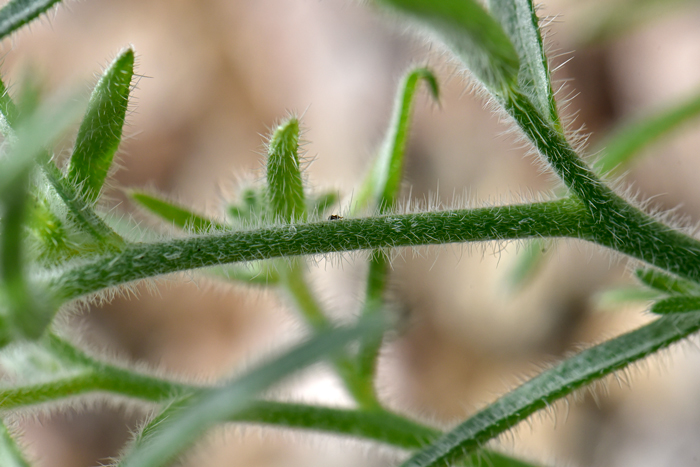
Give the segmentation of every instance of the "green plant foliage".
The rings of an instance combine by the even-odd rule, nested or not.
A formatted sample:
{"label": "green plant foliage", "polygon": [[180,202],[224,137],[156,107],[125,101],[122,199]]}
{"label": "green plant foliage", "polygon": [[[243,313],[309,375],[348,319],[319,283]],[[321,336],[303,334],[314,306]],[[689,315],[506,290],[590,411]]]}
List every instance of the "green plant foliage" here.
{"label": "green plant foliage", "polygon": [[0,9],[0,38],[4,38],[49,10],[54,6],[58,4],[62,0],[11,0]]}
{"label": "green plant foliage", "polygon": [[312,363],[335,351],[340,349],[350,341],[366,333],[376,333],[379,327],[376,320],[362,322],[354,328],[341,328],[329,330],[298,346],[273,362],[258,368],[222,387],[203,391],[185,406],[176,411],[163,422],[157,433],[153,433],[151,438],[136,447],[120,463],[120,467],[156,467],[167,465],[171,459],[185,448],[209,427],[218,422],[222,422],[242,412],[251,402],[254,396],[283,377]]}
{"label": "green plant foliage", "polygon": [[138,191],[131,191],[129,196],[143,207],[172,225],[187,230],[191,229],[195,232],[200,233],[226,228],[221,225],[192,212],[188,209],[153,195]]}
{"label": "green plant foliage", "polygon": [[12,437],[8,429],[4,423],[0,420],[0,464],[7,467],[30,467],[30,464],[26,460],[20,448]]}
{"label": "green plant foliage", "polygon": [[534,4],[532,0],[489,0],[490,11],[501,24],[512,42],[519,56],[520,64],[518,75],[518,88],[525,93],[537,109],[540,115],[551,123],[560,128],[560,123],[552,88],[548,62],[544,52],[544,48]]}
{"label": "green plant foliage", "polygon": [[519,67],[518,55],[513,45],[501,26],[476,0],[448,0],[437,2],[426,0],[377,0],[377,3],[391,8],[417,20],[447,43],[475,76],[494,94],[502,95],[512,88],[516,80]]}
{"label": "green plant foliage", "polygon": [[[427,68],[412,69],[401,82],[385,141],[355,203],[333,212],[341,196],[334,192],[315,194],[305,183],[304,162],[300,155],[300,122],[293,116],[282,121],[270,135],[262,184],[243,188],[238,201],[226,201],[227,223],[213,221],[187,208],[138,190],[131,191],[131,199],[170,225],[184,230],[171,239],[155,235],[140,241],[116,234],[100,210],[99,196],[121,141],[134,74],[134,52],[130,47],[121,52],[99,79],[86,109],[73,97],[60,104],[43,99],[34,80],[21,84],[17,106],[0,82],[0,130],[4,137],[0,175],[0,362],[10,378],[0,384],[0,408],[6,413],[49,407],[96,392],[159,405],[159,413],[140,430],[118,464],[123,467],[153,467],[169,465],[213,425],[248,423],[351,437],[410,451],[405,467],[443,466],[453,462],[499,467],[531,465],[481,447],[552,403],[700,330],[700,241],[649,216],[612,190],[600,176],[700,112],[697,97],[617,134],[601,162],[591,169],[568,141],[557,112],[539,21],[532,0],[489,0],[487,10],[477,0],[375,0],[379,4],[436,34],[461,59],[564,183],[569,191],[553,201],[478,208],[397,213],[413,103],[420,83],[425,81],[433,98],[438,100],[438,79]],[[499,398],[446,434],[389,411],[375,391],[375,367],[391,314],[385,293],[391,269],[389,250],[404,247],[486,241],[531,240],[529,261],[516,282],[530,276],[544,243],[561,236],[591,242],[647,263],[635,273],[643,287],[615,291],[617,300],[653,300],[650,311],[665,315],[638,329],[577,353]],[[180,383],[105,361],[80,349],[53,331],[58,307],[145,279],[197,269],[222,277],[273,288],[292,303],[312,334],[307,341],[237,378],[209,386]],[[371,252],[360,319],[353,326],[337,327],[308,280],[306,256],[361,250]],[[261,392],[293,373],[326,358],[333,365],[356,408],[342,409],[266,400]],[[9,34],[58,2],[10,0],[0,11],[0,34]],[[84,113],[66,174],[54,163],[53,144]],[[29,466],[8,428],[0,424],[0,465]]]}
{"label": "green plant foliage", "polygon": [[647,118],[629,123],[614,131],[600,145],[603,154],[595,163],[593,167],[600,174],[607,174],[613,172],[618,172],[628,166],[643,150],[653,143],[670,134],[700,115],[700,93],[685,99],[678,104]]}
{"label": "green plant foliage", "polygon": [[270,139],[266,164],[267,194],[267,199],[269,210],[269,214],[273,219],[287,222],[304,221],[306,217],[306,204],[299,155],[299,121],[295,118],[290,118],[281,123],[273,133]]}
{"label": "green plant foliage", "polygon": [[416,454],[404,463],[402,467],[421,467],[446,465],[465,456],[490,439],[510,428],[534,412],[543,408],[590,382],[599,379],[673,343],[700,329],[700,312],[662,318],[639,329],[583,351],[535,377],[471,417],[459,426]]}
{"label": "green plant foliage", "polygon": [[134,62],[134,51],[128,47],[109,66],[96,85],[91,96],[87,111],[79,129],[75,145],[68,169],[68,177],[75,184],[88,202],[93,203],[97,201],[121,139],[133,74]]}
{"label": "green plant foliage", "polygon": [[700,310],[700,296],[674,296],[658,301],[652,305],[651,310],[653,313],[662,314],[685,313],[692,312]]}

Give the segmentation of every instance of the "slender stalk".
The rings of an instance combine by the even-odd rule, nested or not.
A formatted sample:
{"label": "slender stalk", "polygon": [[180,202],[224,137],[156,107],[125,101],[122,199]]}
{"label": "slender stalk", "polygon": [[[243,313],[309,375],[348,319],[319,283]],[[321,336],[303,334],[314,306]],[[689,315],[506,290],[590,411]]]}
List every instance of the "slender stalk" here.
{"label": "slender stalk", "polygon": [[593,234],[591,240],[602,245],[645,261],[673,273],[695,281],[700,281],[700,242],[656,220],[630,204],[605,185],[583,161],[569,144],[563,134],[549,125],[537,112],[526,96],[514,92],[509,95],[503,105],[542,155],[573,193],[586,207],[592,221],[589,225]]}
{"label": "slender stalk", "polygon": [[700,329],[700,313],[693,313],[668,315],[636,330],[583,351],[535,377],[502,397],[409,459],[402,467],[445,466],[468,455],[489,440],[518,424],[535,412],[568,395],[587,384],[600,379],[684,338]]}
{"label": "slender stalk", "polygon": [[474,209],[384,216],[277,226],[245,231],[197,236],[160,242],[128,245],[123,251],[80,262],[75,262],[47,272],[43,277],[61,298],[68,300],[133,281],[150,277],[225,263],[255,260],[286,256],[306,255],[389,247],[414,246],[476,241],[501,240],[536,237],[569,237],[591,239],[595,228],[580,203],[569,199],[549,202]]}

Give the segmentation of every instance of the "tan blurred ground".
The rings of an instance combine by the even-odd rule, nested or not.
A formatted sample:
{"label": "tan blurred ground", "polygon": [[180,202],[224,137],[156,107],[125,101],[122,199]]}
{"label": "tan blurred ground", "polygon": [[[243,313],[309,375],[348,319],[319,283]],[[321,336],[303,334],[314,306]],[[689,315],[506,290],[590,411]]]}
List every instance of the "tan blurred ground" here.
{"label": "tan blurred ground", "polygon": [[[125,45],[132,44],[137,52],[139,80],[121,154],[121,167],[109,192],[118,211],[149,221],[127,201],[118,187],[150,187],[212,215],[220,215],[222,200],[231,199],[240,180],[258,178],[263,134],[290,111],[303,115],[308,156],[316,159],[309,169],[310,184],[351,196],[386,128],[397,81],[410,64],[428,64],[438,69],[443,90],[440,108],[420,96],[408,158],[407,178],[414,200],[437,198],[448,205],[465,192],[471,204],[507,202],[550,190],[556,186],[513,137],[501,135],[509,128],[487,111],[444,57],[358,2],[335,0],[170,0],[92,0],[71,3],[2,44],[4,78],[15,83],[30,64],[45,76],[50,87],[77,82],[87,90],[95,74]],[[407,252],[395,262],[392,295],[396,307],[408,316],[404,331],[383,353],[379,386],[388,405],[446,427],[487,403],[535,370],[579,347],[635,327],[649,319],[640,309],[599,310],[593,296],[606,287],[629,282],[624,264],[590,246],[565,241],[552,249],[549,263],[528,289],[513,295],[504,288],[504,277],[516,259],[517,244],[494,253],[491,247],[447,248]],[[272,293],[235,286],[213,285],[194,277],[163,282],[157,296],[144,292],[139,299],[121,299],[74,319],[86,328],[86,339],[95,346],[197,381],[221,377],[302,333],[302,327],[282,298]],[[700,458],[700,403],[700,351],[687,345],[659,365],[632,372],[632,390],[612,384],[607,395],[599,391],[598,405],[589,397],[556,410],[555,419],[536,417],[503,441],[503,448],[552,465],[613,466],[697,465]],[[541,14],[562,14],[550,27],[548,39],[553,50],[576,52],[556,77],[573,79],[566,92],[581,92],[570,102],[569,113],[579,112],[574,128],[585,124],[593,142],[618,122],[648,113],[697,89],[700,82],[700,8],[690,3],[609,41],[589,46],[583,41],[592,15],[607,2],[549,1]],[[143,416],[143,410],[99,405],[23,422],[27,441],[42,467],[99,465],[116,454]],[[395,458],[393,453],[321,437],[266,435],[229,429],[215,433],[187,464],[241,466],[383,465]],[[677,206],[695,222],[700,220],[700,189],[698,182],[700,134],[697,124],[666,143],[652,147],[625,179],[666,209]],[[332,313],[346,317],[358,311],[362,294],[364,256],[309,267],[317,290]],[[334,378],[319,370],[297,385],[307,391],[301,398],[336,404],[348,403]],[[570,55],[552,60],[562,64]]]}

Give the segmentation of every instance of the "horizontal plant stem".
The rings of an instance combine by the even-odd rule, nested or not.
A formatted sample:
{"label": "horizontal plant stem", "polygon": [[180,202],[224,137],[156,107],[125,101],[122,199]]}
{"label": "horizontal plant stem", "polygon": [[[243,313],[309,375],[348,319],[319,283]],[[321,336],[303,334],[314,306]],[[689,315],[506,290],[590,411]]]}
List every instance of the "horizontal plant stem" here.
{"label": "horizontal plant stem", "polygon": [[197,387],[163,380],[111,367],[105,372],[87,369],[83,371],[78,370],[63,377],[35,384],[0,388],[0,410],[7,410],[21,408],[85,394],[92,392],[101,392],[110,393],[152,402],[159,402],[197,390]]}
{"label": "horizontal plant stem", "polygon": [[572,393],[577,389],[602,378],[684,338],[700,329],[700,312],[666,316],[638,329],[583,351],[535,377],[502,397],[409,459],[402,467],[418,467],[443,466],[466,456],[483,445],[487,441],[510,429],[537,411],[547,407],[555,401]]}
{"label": "horizontal plant stem", "polygon": [[133,244],[123,250],[83,262],[76,262],[49,272],[45,278],[53,290],[65,301],[140,279],[181,271],[227,263],[258,260],[276,257],[319,254],[390,247],[401,247],[537,237],[567,237],[592,238],[593,226],[582,204],[572,200],[565,199],[550,202],[461,210],[394,215],[276,226],[246,231],[229,232],[175,239],[162,242]]}

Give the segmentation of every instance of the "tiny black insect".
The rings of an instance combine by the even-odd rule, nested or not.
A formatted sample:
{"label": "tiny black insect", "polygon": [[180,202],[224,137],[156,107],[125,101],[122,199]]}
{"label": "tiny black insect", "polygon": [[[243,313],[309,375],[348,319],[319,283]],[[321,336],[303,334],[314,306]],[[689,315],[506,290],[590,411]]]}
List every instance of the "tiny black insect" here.
{"label": "tiny black insect", "polygon": [[333,214],[329,216],[328,219],[330,221],[343,219],[344,218],[340,216],[335,214]]}

